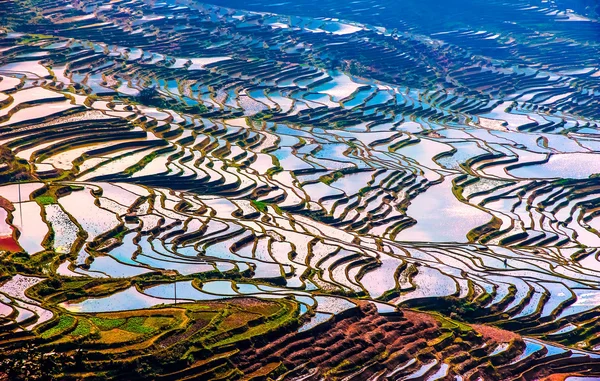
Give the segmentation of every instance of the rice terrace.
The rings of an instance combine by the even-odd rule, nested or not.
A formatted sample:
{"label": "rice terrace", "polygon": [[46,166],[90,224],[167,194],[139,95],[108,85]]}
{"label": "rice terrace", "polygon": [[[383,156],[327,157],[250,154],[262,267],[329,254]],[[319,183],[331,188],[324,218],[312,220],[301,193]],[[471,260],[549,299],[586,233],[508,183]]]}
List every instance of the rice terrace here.
{"label": "rice terrace", "polygon": [[0,0],[0,380],[270,380],[274,381],[493,380],[600,381],[600,3],[595,0],[149,0]]}

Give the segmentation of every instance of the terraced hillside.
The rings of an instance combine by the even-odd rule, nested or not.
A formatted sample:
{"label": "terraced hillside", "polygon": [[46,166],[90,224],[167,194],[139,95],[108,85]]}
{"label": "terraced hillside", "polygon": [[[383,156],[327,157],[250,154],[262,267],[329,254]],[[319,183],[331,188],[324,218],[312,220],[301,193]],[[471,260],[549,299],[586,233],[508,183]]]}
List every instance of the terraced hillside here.
{"label": "terraced hillside", "polygon": [[108,380],[549,380],[592,381],[600,377],[600,8],[585,0],[320,1],[154,0],[0,0],[0,380]]}

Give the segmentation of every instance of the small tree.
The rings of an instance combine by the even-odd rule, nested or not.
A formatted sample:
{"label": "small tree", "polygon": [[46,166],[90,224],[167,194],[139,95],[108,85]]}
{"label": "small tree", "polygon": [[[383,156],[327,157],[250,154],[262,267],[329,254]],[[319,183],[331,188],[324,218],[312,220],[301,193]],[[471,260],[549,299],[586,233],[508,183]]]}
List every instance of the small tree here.
{"label": "small tree", "polygon": [[151,87],[148,87],[141,90],[139,96],[139,97],[141,101],[149,101],[156,97],[158,94],[158,92],[155,85]]}

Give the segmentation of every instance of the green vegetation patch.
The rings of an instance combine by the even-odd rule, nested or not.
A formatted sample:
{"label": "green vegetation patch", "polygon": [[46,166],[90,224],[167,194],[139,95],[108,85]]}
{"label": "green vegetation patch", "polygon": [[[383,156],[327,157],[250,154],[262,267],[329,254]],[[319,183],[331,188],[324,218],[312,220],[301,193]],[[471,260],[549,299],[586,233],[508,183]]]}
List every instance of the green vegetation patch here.
{"label": "green vegetation patch", "polygon": [[126,324],[121,327],[123,330],[134,333],[143,334],[147,334],[152,333],[157,329],[144,325],[147,318],[143,317],[133,317],[128,319]]}
{"label": "green vegetation patch", "polygon": [[75,329],[71,334],[73,336],[80,336],[82,337],[89,336],[91,332],[91,325],[89,321],[85,319],[79,319],[79,323]]}
{"label": "green vegetation patch", "polygon": [[55,336],[65,331],[70,328],[76,323],[76,319],[70,315],[62,315],[59,319],[58,324],[51,328],[45,331],[40,335],[43,339],[47,339]]}
{"label": "green vegetation patch", "polygon": [[50,35],[40,34],[30,34],[23,37],[19,40],[19,43],[25,45],[40,41],[40,40],[44,40],[53,38],[54,37]]}
{"label": "green vegetation patch", "polygon": [[145,156],[136,164],[130,167],[126,168],[124,172],[129,175],[131,175],[141,170],[142,169],[151,162],[158,156],[158,153],[159,152],[155,151]]}
{"label": "green vegetation patch", "polygon": [[113,319],[109,318],[91,317],[90,320],[93,324],[101,330],[104,331],[113,329],[121,326],[126,323],[126,319],[121,318],[117,318]]}
{"label": "green vegetation patch", "polygon": [[258,210],[263,213],[266,213],[268,204],[267,203],[255,200],[252,200],[251,202],[254,207]]}
{"label": "green vegetation patch", "polygon": [[334,172],[331,174],[320,177],[319,181],[320,180],[323,183],[327,185],[330,185],[336,181],[344,176],[343,173],[339,172]]}
{"label": "green vegetation patch", "polygon": [[48,205],[55,204],[57,203],[56,199],[52,196],[48,195],[43,195],[35,198],[35,200],[38,204],[43,205]]}

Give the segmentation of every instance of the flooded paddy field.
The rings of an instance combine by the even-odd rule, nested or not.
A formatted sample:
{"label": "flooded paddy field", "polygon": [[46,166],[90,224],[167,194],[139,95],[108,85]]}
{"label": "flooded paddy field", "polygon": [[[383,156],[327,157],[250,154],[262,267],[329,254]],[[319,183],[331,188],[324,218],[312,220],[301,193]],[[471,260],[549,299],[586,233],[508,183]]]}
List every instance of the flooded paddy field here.
{"label": "flooded paddy field", "polygon": [[228,0],[32,1],[0,0],[0,380],[100,380],[597,380],[600,376],[600,124],[599,8],[570,0],[466,1],[374,1],[302,0],[277,2]]}

